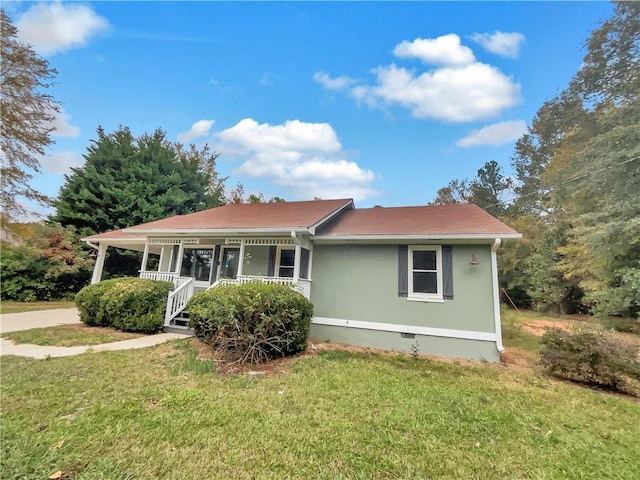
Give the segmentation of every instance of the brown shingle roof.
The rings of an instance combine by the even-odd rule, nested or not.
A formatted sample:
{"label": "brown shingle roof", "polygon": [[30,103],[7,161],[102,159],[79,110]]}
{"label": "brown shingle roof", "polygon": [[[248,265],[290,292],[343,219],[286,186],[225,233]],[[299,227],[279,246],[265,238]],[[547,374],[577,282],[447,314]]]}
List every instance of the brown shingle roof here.
{"label": "brown shingle roof", "polygon": [[139,225],[126,229],[128,233],[144,232],[154,230],[197,230],[201,229],[212,230],[227,230],[280,229],[285,230],[311,227],[340,209],[352,205],[352,199],[330,200],[251,204],[232,204],[190,214],[175,216],[160,220]]}
{"label": "brown shingle roof", "polygon": [[399,235],[430,236],[444,235],[449,236],[464,235],[509,236],[518,236],[517,232],[473,204],[403,207],[386,208],[378,207],[366,209],[351,210],[343,213],[316,234],[318,236],[328,236],[332,237],[368,235],[373,236]]}
{"label": "brown shingle roof", "polygon": [[114,239],[119,239],[134,240],[138,239],[143,238],[136,234],[131,234],[127,233],[122,229],[116,230],[92,235],[82,239],[85,240],[94,241]]}

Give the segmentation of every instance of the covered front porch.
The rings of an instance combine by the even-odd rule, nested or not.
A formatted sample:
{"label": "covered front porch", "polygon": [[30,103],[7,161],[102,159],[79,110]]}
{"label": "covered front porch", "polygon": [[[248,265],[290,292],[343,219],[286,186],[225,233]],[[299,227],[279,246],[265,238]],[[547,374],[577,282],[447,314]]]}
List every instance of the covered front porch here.
{"label": "covered front porch", "polygon": [[92,283],[100,282],[107,247],[127,248],[144,252],[139,273],[140,278],[172,282],[176,286],[169,294],[165,319],[165,326],[175,325],[175,318],[183,312],[189,299],[196,292],[222,285],[247,283],[257,281],[287,285],[310,298],[313,244],[291,232],[290,237],[236,237],[232,238],[164,237],[139,239],[137,244],[110,241],[100,242]]}

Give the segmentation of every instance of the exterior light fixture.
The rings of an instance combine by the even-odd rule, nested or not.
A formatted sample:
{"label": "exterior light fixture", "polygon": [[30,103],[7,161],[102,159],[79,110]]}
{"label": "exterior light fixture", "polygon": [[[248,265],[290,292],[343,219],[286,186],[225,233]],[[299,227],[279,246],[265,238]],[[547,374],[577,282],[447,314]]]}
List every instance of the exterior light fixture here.
{"label": "exterior light fixture", "polygon": [[470,265],[475,266],[479,264],[479,261],[475,255],[476,254],[472,254],[471,260],[470,263],[469,261]]}

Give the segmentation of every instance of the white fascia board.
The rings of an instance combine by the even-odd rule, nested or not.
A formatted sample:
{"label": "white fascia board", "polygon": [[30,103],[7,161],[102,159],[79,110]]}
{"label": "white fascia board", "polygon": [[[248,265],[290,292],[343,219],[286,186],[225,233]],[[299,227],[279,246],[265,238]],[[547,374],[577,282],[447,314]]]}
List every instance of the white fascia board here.
{"label": "white fascia board", "polygon": [[322,235],[311,237],[315,243],[332,243],[355,242],[359,241],[368,243],[373,241],[386,242],[396,242],[400,241],[404,242],[421,241],[446,241],[450,240],[465,241],[476,241],[480,243],[493,243],[496,238],[505,239],[521,239],[523,234],[517,233],[515,234],[494,235],[480,234],[456,234],[434,235],[338,235]]}
{"label": "white fascia board", "polygon": [[312,324],[319,325],[342,327],[371,330],[399,333],[403,333],[442,337],[483,341],[496,342],[496,334],[492,332],[485,332],[462,330],[447,329],[430,327],[406,325],[363,321],[321,317],[314,317],[312,319]]}
{"label": "white fascia board", "polygon": [[83,241],[90,245],[95,244],[104,244],[116,242],[119,243],[141,243],[139,242],[145,243],[147,239],[146,237],[113,237],[102,239],[90,239],[90,237],[85,237],[80,240]]}
{"label": "white fascia board", "polygon": [[302,233],[308,233],[310,229],[303,227],[289,227],[285,228],[281,227],[271,227],[269,228],[247,229],[156,229],[123,229],[128,233],[142,233],[155,236],[172,236],[177,237],[187,235],[195,235],[218,236],[224,235],[243,236],[252,236],[277,233],[286,236],[290,236],[290,232],[294,231]]}
{"label": "white fascia board", "polygon": [[316,229],[318,228],[347,209],[347,207],[352,207],[350,208],[355,209],[354,203],[352,199],[343,205],[323,218],[319,221],[314,224],[308,229],[311,235],[315,235]]}

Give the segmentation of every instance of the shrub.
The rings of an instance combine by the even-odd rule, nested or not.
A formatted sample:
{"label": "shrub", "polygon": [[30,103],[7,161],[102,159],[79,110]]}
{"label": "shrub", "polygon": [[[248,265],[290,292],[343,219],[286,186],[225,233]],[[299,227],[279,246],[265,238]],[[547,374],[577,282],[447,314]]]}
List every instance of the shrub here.
{"label": "shrub", "polygon": [[541,363],[549,373],[555,376],[578,382],[593,384],[612,389],[635,396],[640,396],[640,361],[638,347],[620,341],[605,333],[581,329],[568,332],[555,328],[547,331],[541,340],[543,347],[541,354]]}
{"label": "shrub", "polygon": [[270,359],[298,353],[306,349],[311,320],[313,313],[313,304],[302,295],[288,287],[283,285],[256,282],[243,285],[232,285],[220,287],[199,293],[193,296],[187,306],[190,318],[190,325],[200,339],[225,353],[228,357],[240,363],[258,363]]}
{"label": "shrub", "polygon": [[80,312],[81,321],[88,325],[97,326],[112,327],[125,331],[147,333],[155,333],[163,327],[168,292],[173,288],[173,283],[128,277],[109,280],[85,287],[76,296],[76,304]]}
{"label": "shrub", "polygon": [[32,301],[70,298],[90,281],[94,261],[89,258],[89,252],[84,250],[73,228],[64,228],[58,225],[35,225],[29,229],[31,233],[17,245],[2,245],[2,255],[0,259],[0,269],[2,277],[2,288],[0,292],[2,300]]}
{"label": "shrub", "polygon": [[640,335],[640,319],[629,318],[621,317],[616,317],[610,316],[601,318],[600,322],[605,328],[625,333],[631,333],[635,334]]}

